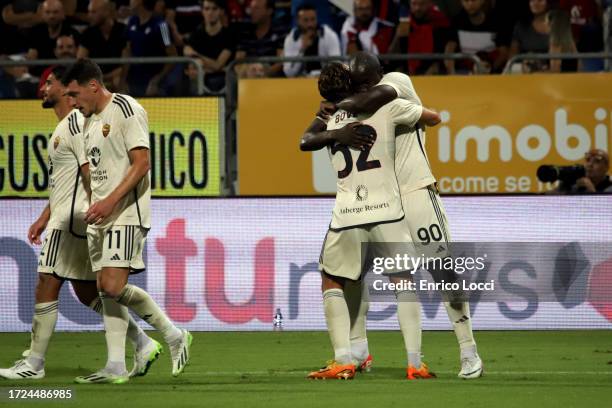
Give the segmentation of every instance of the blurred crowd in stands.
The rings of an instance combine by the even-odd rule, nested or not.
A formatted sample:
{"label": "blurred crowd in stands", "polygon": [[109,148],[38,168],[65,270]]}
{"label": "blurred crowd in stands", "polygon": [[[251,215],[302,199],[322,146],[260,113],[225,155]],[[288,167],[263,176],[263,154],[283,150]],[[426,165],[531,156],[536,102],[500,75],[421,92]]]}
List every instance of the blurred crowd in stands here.
{"label": "blurred crowd in stands", "polygon": [[[609,34],[609,25],[604,23],[609,0],[306,0],[302,1],[240,0],[0,0],[2,15],[0,22],[0,58],[16,61],[39,59],[103,58],[185,56],[197,58],[203,67],[207,93],[221,92],[225,86],[225,71],[231,61],[260,56],[330,56],[349,55],[359,50],[368,50],[380,55],[387,68],[415,75],[469,74],[475,71],[473,60],[413,59],[405,61],[384,61],[384,54],[430,54],[463,53],[478,56],[486,73],[547,71],[554,72],[599,71],[605,65],[601,59],[575,60],[526,60],[507,66],[512,55],[528,53],[566,53],[603,51]],[[103,64],[106,85],[113,91],[129,92],[133,96],[174,95],[196,95],[198,72],[193,64]],[[0,98],[35,98],[40,84],[48,70],[43,66],[0,67]],[[235,65],[239,77],[289,77],[317,75],[321,68],[321,62],[286,62],[273,64],[252,63]]]}

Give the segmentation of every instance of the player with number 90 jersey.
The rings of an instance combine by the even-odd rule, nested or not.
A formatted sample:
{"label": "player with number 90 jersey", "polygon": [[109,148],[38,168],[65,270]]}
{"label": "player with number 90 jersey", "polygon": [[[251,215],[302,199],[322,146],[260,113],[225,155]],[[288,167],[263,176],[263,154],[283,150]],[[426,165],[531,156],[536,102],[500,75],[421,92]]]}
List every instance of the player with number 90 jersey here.
{"label": "player with number 90 jersey", "polygon": [[421,105],[402,99],[396,99],[382,107],[371,116],[353,116],[345,111],[338,111],[329,120],[327,130],[340,129],[351,122],[358,121],[370,127],[364,129],[375,133],[375,140],[372,146],[362,151],[351,149],[343,145],[335,144],[328,147],[331,162],[337,173],[337,194],[330,229],[339,230],[373,224],[397,221],[404,217],[395,163],[396,157],[396,127],[403,126],[413,128],[420,118],[423,110]]}

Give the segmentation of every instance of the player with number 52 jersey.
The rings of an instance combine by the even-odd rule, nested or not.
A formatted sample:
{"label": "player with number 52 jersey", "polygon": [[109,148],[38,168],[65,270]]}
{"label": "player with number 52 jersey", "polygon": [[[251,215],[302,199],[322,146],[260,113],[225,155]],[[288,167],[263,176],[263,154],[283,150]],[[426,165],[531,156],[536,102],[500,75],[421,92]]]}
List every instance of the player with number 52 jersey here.
{"label": "player with number 52 jersey", "polygon": [[[437,114],[424,108],[419,104],[404,100],[396,100],[383,106],[373,114],[355,117],[342,110],[335,112],[327,124],[322,117],[318,127],[316,120],[302,138],[301,150],[317,150],[327,146],[333,166],[337,173],[337,194],[331,223],[323,244],[319,265],[322,276],[323,301],[326,319],[334,352],[334,361],[321,369],[310,373],[309,378],[351,379],[355,376],[356,365],[364,366],[363,356],[354,355],[352,348],[350,313],[345,296],[345,288],[360,279],[372,257],[393,257],[397,253],[411,250],[411,235],[405,219],[396,170],[396,150],[395,135],[398,127],[413,127],[421,120],[438,120]],[[349,68],[340,63],[331,63],[324,68],[319,79],[319,92],[328,102],[337,103],[351,94]],[[400,273],[405,271],[390,269],[391,273]],[[361,135],[353,139],[354,133]],[[397,275],[392,279],[403,279]],[[345,135],[345,129],[351,130]]]}

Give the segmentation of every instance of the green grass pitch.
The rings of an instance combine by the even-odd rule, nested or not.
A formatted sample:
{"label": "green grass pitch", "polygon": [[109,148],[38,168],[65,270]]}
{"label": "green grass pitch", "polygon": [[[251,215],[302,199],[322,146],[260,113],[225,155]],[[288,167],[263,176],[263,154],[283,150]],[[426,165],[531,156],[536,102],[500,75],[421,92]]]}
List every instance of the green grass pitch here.
{"label": "green grass pitch", "polygon": [[[11,382],[0,379],[0,386],[5,398],[8,387],[72,387],[76,394],[74,402],[42,402],[30,403],[2,400],[0,406],[65,406],[117,408],[122,407],[283,407],[439,407],[457,408],[462,407],[556,407],[612,407],[612,332],[603,331],[519,331],[475,332],[485,367],[485,377],[467,382],[456,377],[459,367],[457,347],[453,332],[425,332],[423,336],[423,351],[426,361],[439,378],[433,380],[405,381],[405,359],[401,335],[397,332],[369,332],[369,341],[375,364],[371,373],[358,375],[353,381],[314,381],[304,379],[308,372],[321,366],[331,354],[326,332],[212,332],[194,333],[191,362],[181,377],[173,378],[170,374],[170,358],[167,350],[153,366],[147,376],[134,379],[124,385],[72,385],[74,376],[90,373],[104,364],[106,352],[103,333],[56,333],[52,339],[47,360],[46,379],[34,382]],[[0,340],[2,347],[0,365],[7,366],[20,355],[29,339],[28,333],[1,333]]]}

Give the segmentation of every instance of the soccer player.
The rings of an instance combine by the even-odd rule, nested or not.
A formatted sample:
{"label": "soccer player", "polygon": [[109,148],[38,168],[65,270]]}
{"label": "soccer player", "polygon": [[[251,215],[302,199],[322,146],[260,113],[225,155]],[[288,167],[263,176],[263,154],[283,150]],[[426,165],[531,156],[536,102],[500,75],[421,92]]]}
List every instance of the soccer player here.
{"label": "soccer player", "polygon": [[129,96],[109,92],[104,86],[102,73],[98,65],[87,59],[80,59],[69,68],[62,79],[71,102],[86,118],[83,128],[86,152],[90,162],[91,186],[91,204],[85,216],[88,244],[92,268],[97,274],[98,287],[102,301],[108,356],[105,367],[90,375],[78,377],[74,380],[79,383],[125,383],[128,379],[125,363],[125,338],[128,325],[128,310],[117,305],[124,305],[161,332],[170,349],[172,362],[172,376],[178,376],[188,363],[192,334],[174,325],[146,291],[128,283],[129,274],[144,270],[143,254],[146,236],[150,226],[149,134],[147,113],[137,101]]}
{"label": "soccer player", "polygon": [[[87,187],[83,175],[88,174],[88,161],[85,155],[83,137],[81,133],[83,126],[83,117],[78,111],[72,110],[64,93],[64,88],[59,79],[66,69],[61,66],[55,66],[42,86],[43,108],[52,108],[59,120],[49,142],[49,203],[28,231],[28,239],[32,244],[41,245],[41,234],[48,229],[39,257],[38,268],[38,280],[35,295],[36,303],[32,326],[31,344],[24,357],[9,368],[0,370],[0,376],[9,379],[40,379],[45,376],[44,363],[49,342],[58,318],[58,298],[60,290],[66,280],[70,281],[77,296],[82,303],[101,314],[102,305],[96,289],[96,276],[92,271],[88,253],[84,218],[89,202]],[[159,343],[148,337],[140,327],[130,317],[128,329],[128,336],[135,347],[135,363],[130,375],[144,375],[161,350]]]}
{"label": "soccer player", "polygon": [[[352,379],[356,370],[351,351],[350,330],[351,320],[344,292],[345,282],[359,280],[367,259],[361,258],[361,251],[371,251],[373,256],[378,254],[392,256],[384,246],[368,246],[368,242],[411,243],[410,231],[406,225],[395,168],[395,136],[396,126],[414,127],[419,120],[429,124],[439,123],[438,115],[421,106],[402,99],[397,99],[382,107],[371,115],[359,117],[361,123],[352,124],[337,132],[331,132],[335,128],[340,129],[347,123],[355,120],[354,116],[345,111],[340,110],[335,113],[329,122],[330,131],[304,134],[300,148],[306,151],[327,147],[333,167],[337,172],[337,195],[330,226],[324,241],[320,261],[325,316],[334,352],[334,361],[326,367],[309,374],[309,378]],[[332,63],[325,67],[319,79],[319,91],[326,100],[337,103],[350,94],[350,74],[347,67],[340,63]],[[347,128],[355,129],[362,138],[357,137],[356,143],[347,137]],[[423,363],[421,374],[429,376],[427,368]],[[369,197],[370,206],[364,206]],[[360,147],[352,150],[347,146]]]}
{"label": "soccer player", "polygon": [[[446,214],[438,193],[425,149],[425,132],[419,127],[396,137],[397,150],[396,159],[399,164],[398,178],[407,219],[413,241],[422,243],[437,242],[449,243],[451,239]],[[422,104],[409,77],[405,74],[394,72],[383,76],[378,59],[373,55],[365,52],[356,54],[350,63],[351,77],[355,89],[365,91],[354,95],[338,103],[337,107],[355,114],[373,112],[398,97],[418,104]],[[460,349],[461,369],[458,376],[465,379],[474,379],[483,375],[483,365],[478,353],[472,330],[469,302],[443,302],[453,326]],[[416,303],[401,301],[400,298],[413,295],[401,291],[398,295],[398,315],[403,332],[413,326],[408,323],[407,318],[402,318],[404,307],[413,308]],[[418,363],[420,357],[413,353],[413,363]],[[355,319],[359,324],[363,324],[366,319]],[[416,317],[418,313],[414,311],[410,314]],[[355,331],[366,331],[364,326],[363,328]],[[420,322],[420,309],[418,314]]]}

